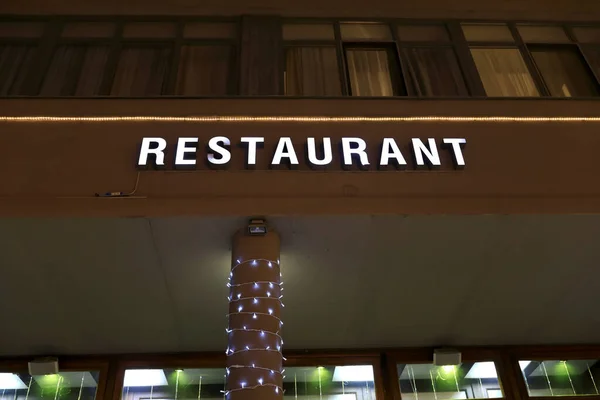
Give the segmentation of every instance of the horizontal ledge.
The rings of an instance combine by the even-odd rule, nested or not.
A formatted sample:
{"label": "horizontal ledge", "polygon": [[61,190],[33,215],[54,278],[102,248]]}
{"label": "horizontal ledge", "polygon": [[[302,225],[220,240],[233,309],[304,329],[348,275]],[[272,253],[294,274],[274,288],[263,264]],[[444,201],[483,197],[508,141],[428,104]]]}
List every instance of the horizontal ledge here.
{"label": "horizontal ledge", "polygon": [[552,117],[520,116],[512,117],[500,116],[376,116],[252,116],[0,116],[0,122],[13,123],[54,123],[87,122],[101,123],[114,122],[156,122],[179,123],[241,123],[296,122],[319,123],[342,123],[363,122],[384,123],[407,122],[456,122],[460,123],[471,122],[525,123],[556,122],[566,123],[573,122],[600,122],[600,117],[562,117],[558,116]]}

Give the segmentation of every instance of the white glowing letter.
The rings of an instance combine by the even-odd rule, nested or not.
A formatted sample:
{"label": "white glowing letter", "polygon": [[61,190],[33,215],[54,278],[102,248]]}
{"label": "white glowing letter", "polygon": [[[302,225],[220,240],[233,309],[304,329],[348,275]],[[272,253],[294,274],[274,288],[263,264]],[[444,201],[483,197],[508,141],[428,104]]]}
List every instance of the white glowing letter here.
{"label": "white glowing letter", "polygon": [[331,163],[333,158],[332,153],[331,139],[328,137],[323,137],[323,159],[318,159],[316,153],[316,147],[315,138],[309,137],[307,141],[308,159],[310,163],[314,165],[321,166],[327,165]]}
{"label": "white glowing letter", "polygon": [[[219,159],[216,158],[214,153],[209,153],[207,157],[208,161],[212,164],[219,165],[227,164],[231,159],[231,155],[230,151],[223,146],[230,146],[230,140],[226,137],[222,136],[218,136],[210,139],[208,143],[208,148],[221,156]],[[221,147],[221,142],[223,145]]]}
{"label": "white glowing letter", "polygon": [[[149,138],[143,138],[141,146],[140,151],[138,162],[138,166],[146,166],[148,161],[148,156],[152,153],[155,157],[155,164],[158,166],[164,166],[164,150],[166,149],[167,143],[165,139],[157,137],[151,137]],[[156,144],[156,148],[151,148],[151,144]]]}
{"label": "white glowing letter", "polygon": [[443,143],[452,145],[452,151],[455,162],[457,166],[465,166],[465,161],[462,153],[461,146],[466,144],[466,139],[462,138],[444,138]]}
{"label": "white glowing letter", "polygon": [[178,139],[177,147],[176,152],[175,166],[187,166],[196,165],[196,159],[188,160],[184,158],[187,153],[194,153],[197,151],[196,147],[187,147],[188,144],[198,143],[198,138],[187,137],[183,137]]}
{"label": "white glowing letter", "polygon": [[407,164],[396,142],[393,138],[384,138],[383,141],[380,162],[380,166],[385,166],[389,165],[390,158],[394,158],[399,165],[405,165]]}
{"label": "white glowing letter", "polygon": [[[352,165],[352,154],[358,155],[360,160],[360,164],[363,166],[369,165],[368,157],[366,151],[366,143],[363,139],[359,138],[342,138],[342,142],[343,160],[345,165]],[[352,148],[352,144],[356,144],[356,147]]]}
{"label": "white glowing letter", "polygon": [[247,163],[249,165],[256,165],[257,144],[265,142],[263,137],[242,137],[240,141],[248,144],[248,148]]}
{"label": "white glowing letter", "polygon": [[289,159],[291,165],[299,165],[298,159],[295,152],[291,138],[287,137],[280,138],[272,160],[272,165],[280,165],[281,161],[284,157]]}
{"label": "white glowing letter", "polygon": [[424,157],[425,156],[433,166],[440,166],[441,162],[439,156],[435,141],[435,139],[431,138],[428,139],[428,146],[425,145],[421,140],[417,138],[413,138],[412,142],[416,163],[419,166],[425,166]]}

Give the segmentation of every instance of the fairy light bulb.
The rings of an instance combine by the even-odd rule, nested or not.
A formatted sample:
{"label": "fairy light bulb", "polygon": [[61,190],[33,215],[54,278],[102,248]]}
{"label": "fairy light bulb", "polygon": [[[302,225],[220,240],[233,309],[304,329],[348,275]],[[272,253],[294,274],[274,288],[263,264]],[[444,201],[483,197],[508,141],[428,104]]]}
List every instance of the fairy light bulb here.
{"label": "fairy light bulb", "polygon": [[241,295],[239,292],[237,295],[237,296],[238,301],[241,297]]}
{"label": "fairy light bulb", "polygon": [[253,260],[252,263],[253,266],[256,266],[258,264],[257,261],[258,260]]}
{"label": "fairy light bulb", "polygon": [[245,388],[245,387],[247,383],[243,381],[241,382],[240,383],[241,387],[244,388]]}
{"label": "fairy light bulb", "polygon": [[271,316],[273,313],[273,309],[269,308],[268,311],[268,312]]}
{"label": "fairy light bulb", "polygon": [[271,294],[270,292],[266,292],[268,298],[269,296],[270,298]]}
{"label": "fairy light bulb", "polygon": [[257,319],[257,317],[256,313],[254,313],[252,318],[255,319]]}
{"label": "fairy light bulb", "polygon": [[241,312],[243,309],[244,308],[240,305],[238,308],[238,312]]}
{"label": "fairy light bulb", "polygon": [[258,381],[258,382],[261,386],[263,383],[263,378],[259,378]]}
{"label": "fairy light bulb", "polygon": [[254,298],[253,302],[254,304],[258,304],[258,299],[256,298]]}
{"label": "fairy light bulb", "polygon": [[258,288],[259,286],[257,282],[254,282],[254,288]]}

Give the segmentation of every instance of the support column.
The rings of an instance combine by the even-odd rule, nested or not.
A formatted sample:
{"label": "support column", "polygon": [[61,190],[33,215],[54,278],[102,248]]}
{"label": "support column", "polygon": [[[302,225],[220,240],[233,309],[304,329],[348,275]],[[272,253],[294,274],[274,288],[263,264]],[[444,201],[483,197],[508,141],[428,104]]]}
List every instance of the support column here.
{"label": "support column", "polygon": [[283,323],[281,319],[282,297],[281,277],[279,264],[280,242],[278,233],[269,230],[266,234],[261,236],[249,235],[246,228],[236,233],[233,238],[232,267],[228,284],[230,288],[228,321],[227,375],[226,400],[283,400],[282,338],[281,331]]}

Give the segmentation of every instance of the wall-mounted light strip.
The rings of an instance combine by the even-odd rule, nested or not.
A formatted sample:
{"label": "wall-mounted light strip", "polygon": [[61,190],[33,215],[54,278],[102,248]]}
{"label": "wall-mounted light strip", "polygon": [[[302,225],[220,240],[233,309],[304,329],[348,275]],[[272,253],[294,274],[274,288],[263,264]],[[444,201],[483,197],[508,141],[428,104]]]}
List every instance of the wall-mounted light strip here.
{"label": "wall-mounted light strip", "polygon": [[340,116],[336,117],[318,116],[191,116],[185,117],[167,116],[45,116],[0,116],[0,122],[28,123],[56,122],[54,123],[69,122],[180,122],[194,123],[229,122],[234,123],[238,122],[251,123],[285,122],[328,123],[373,122],[457,122],[461,123],[468,122],[498,122],[529,123],[552,122],[600,122],[600,117],[517,117],[495,116],[411,116],[401,117],[376,117],[362,116],[350,117]]}

